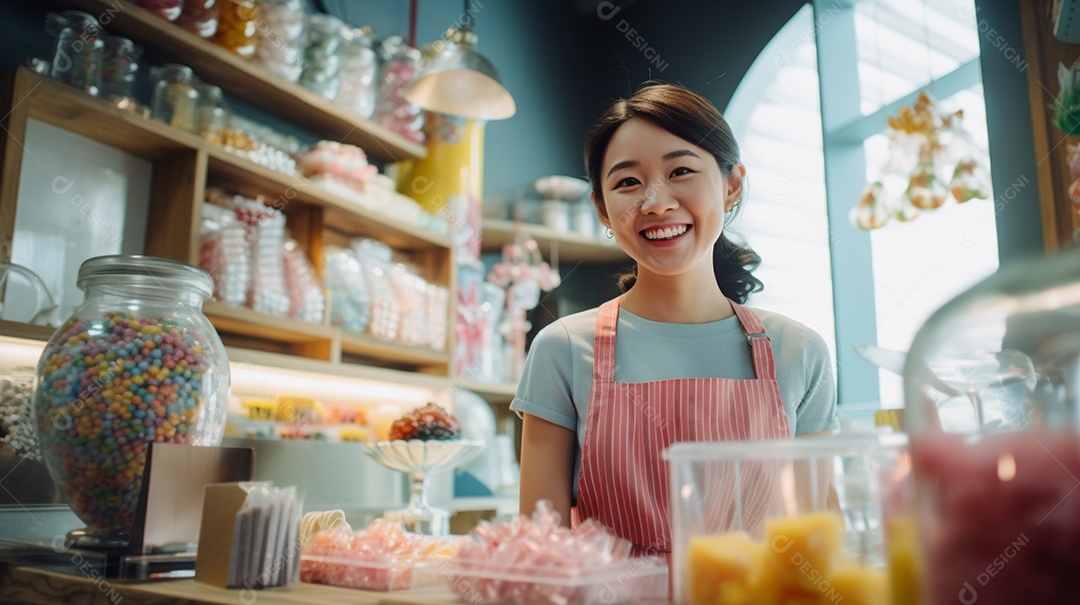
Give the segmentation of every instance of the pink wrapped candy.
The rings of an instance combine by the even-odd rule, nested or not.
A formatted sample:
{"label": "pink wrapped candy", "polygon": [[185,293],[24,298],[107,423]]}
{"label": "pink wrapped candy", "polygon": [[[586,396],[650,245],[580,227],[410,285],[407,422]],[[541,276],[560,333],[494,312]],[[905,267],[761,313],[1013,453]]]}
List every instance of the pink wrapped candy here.
{"label": "pink wrapped candy", "polygon": [[461,600],[473,603],[495,603],[519,605],[586,605],[621,602],[631,593],[634,597],[667,596],[666,564],[648,559],[631,557],[631,544],[595,521],[588,520],[573,530],[559,526],[559,515],[543,500],[532,517],[521,517],[510,523],[481,522],[472,534],[475,539],[460,546],[448,573],[450,586]]}
{"label": "pink wrapped candy", "polygon": [[362,149],[356,146],[332,141],[320,141],[299,157],[298,165],[303,175],[308,177],[320,175],[327,175],[355,187],[362,191],[365,184],[377,174],[377,169],[368,163],[366,155]]}
{"label": "pink wrapped candy", "polygon": [[426,544],[422,537],[405,532],[399,524],[379,518],[366,529],[354,533],[336,528],[321,531],[311,536],[303,545],[301,561],[301,581],[376,591],[383,591],[407,589],[411,587],[413,568],[425,550]]}

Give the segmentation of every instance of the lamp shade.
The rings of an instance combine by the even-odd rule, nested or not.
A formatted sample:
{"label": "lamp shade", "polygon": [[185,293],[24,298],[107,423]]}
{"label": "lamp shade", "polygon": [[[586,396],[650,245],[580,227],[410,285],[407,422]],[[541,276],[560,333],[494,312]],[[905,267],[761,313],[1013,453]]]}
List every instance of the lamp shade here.
{"label": "lamp shade", "polygon": [[404,89],[406,99],[424,110],[482,120],[495,120],[509,118],[516,113],[516,105],[513,98],[503,85],[494,66],[475,50],[476,37],[468,27],[453,33],[440,51],[431,58],[427,67]]}

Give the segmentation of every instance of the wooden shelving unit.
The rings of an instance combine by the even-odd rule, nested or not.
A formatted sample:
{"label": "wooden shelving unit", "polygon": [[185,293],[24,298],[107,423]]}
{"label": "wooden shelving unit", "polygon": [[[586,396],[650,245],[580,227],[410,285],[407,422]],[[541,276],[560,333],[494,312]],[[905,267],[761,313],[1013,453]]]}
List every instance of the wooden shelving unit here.
{"label": "wooden shelving unit", "polygon": [[[266,204],[283,210],[290,233],[305,248],[316,268],[320,269],[325,244],[346,242],[353,237],[370,237],[383,242],[417,267],[427,280],[454,289],[453,241],[448,237],[367,210],[298,176],[291,176],[273,171],[183,131],[117,107],[22,67],[1,82],[0,99],[9,100],[3,125],[7,132],[0,150],[2,165],[0,194],[0,260],[10,259],[27,120],[35,119],[148,159],[154,164],[147,223],[167,226],[148,239],[143,253],[198,264],[200,215],[207,186],[217,185],[248,196],[261,195]],[[335,327],[208,302],[203,309],[228,346],[236,350],[291,357],[316,362],[320,372],[339,366],[367,366],[395,371],[392,381],[411,383],[418,374],[439,376],[449,385],[452,342],[448,337],[444,352],[347,333]],[[0,335],[46,340],[53,333],[51,329],[0,320]],[[140,11],[134,4],[123,11]],[[448,309],[448,322],[454,310]]]}
{"label": "wooden shelving unit", "polygon": [[606,263],[629,262],[629,257],[613,242],[608,245],[598,238],[572,233],[560,233],[544,225],[485,218],[482,225],[482,251],[487,252],[498,252],[507,243],[512,242],[519,232],[526,234],[538,242],[545,260],[550,262],[556,251],[559,263],[577,262],[592,263]]}
{"label": "wooden shelving unit", "polygon": [[349,111],[306,89],[281,79],[243,58],[160,18],[126,0],[47,0],[49,5],[58,8],[78,9],[95,15],[109,33],[125,36],[147,49],[149,56],[164,62],[178,62],[190,66],[201,80],[221,87],[226,93],[288,121],[296,121],[302,117],[302,127],[324,138],[359,145],[373,159],[389,162],[420,158],[426,155],[425,148]]}

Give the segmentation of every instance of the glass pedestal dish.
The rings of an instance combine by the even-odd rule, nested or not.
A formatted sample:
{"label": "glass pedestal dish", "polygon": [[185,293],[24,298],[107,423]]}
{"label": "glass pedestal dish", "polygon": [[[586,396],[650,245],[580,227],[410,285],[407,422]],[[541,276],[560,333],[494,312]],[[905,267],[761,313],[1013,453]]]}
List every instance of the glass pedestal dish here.
{"label": "glass pedestal dish", "polygon": [[375,460],[388,468],[406,473],[410,479],[410,500],[406,509],[387,512],[386,518],[400,520],[406,530],[419,534],[440,536],[449,534],[450,511],[429,505],[427,493],[431,474],[471,461],[485,446],[484,441],[472,440],[429,441],[417,440],[396,440],[392,441],[381,441],[365,446],[364,451]]}

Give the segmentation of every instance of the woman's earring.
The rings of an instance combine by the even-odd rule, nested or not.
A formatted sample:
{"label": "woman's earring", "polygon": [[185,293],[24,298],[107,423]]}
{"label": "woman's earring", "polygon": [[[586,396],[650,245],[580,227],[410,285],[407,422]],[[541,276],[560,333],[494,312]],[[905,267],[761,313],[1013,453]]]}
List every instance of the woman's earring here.
{"label": "woman's earring", "polygon": [[605,236],[609,239],[613,239],[613,232],[611,228],[606,228],[605,232]]}

